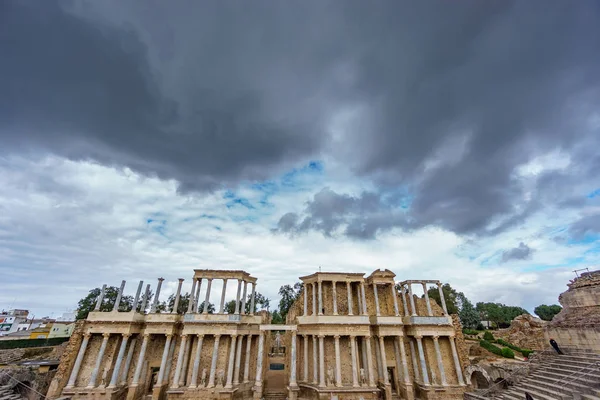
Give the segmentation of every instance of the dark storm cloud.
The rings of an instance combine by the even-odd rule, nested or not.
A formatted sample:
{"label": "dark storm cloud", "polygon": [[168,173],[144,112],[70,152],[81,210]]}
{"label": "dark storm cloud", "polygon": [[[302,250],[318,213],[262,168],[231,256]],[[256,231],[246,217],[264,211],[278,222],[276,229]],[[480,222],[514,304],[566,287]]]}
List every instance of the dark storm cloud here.
{"label": "dark storm cloud", "polygon": [[[280,231],[320,230],[327,235],[342,226],[347,235],[367,238],[393,226],[416,227],[436,224],[459,233],[493,233],[518,223],[541,206],[539,199],[522,201],[524,189],[513,173],[515,166],[556,147],[572,153],[574,144],[585,138],[598,144],[585,120],[599,99],[600,31],[598,2],[584,0],[576,2],[551,1],[381,2],[372,5],[362,1],[254,2],[248,4],[217,2],[75,2],[76,9],[50,2],[3,2],[0,25],[2,63],[0,67],[0,131],[3,152],[50,152],[75,159],[90,158],[106,164],[128,166],[141,173],[178,180],[184,190],[205,189],[246,179],[262,179],[286,163],[326,154],[345,164],[355,173],[378,183],[377,191],[354,196],[325,191],[317,194],[302,216],[286,215],[280,222]],[[333,117],[350,109],[358,110],[335,137],[328,135]],[[390,197],[399,187],[409,188],[412,204],[406,215]],[[505,217],[501,223],[489,227],[500,215]]]}
{"label": "dark storm cloud", "polygon": [[531,248],[527,245],[525,243],[521,242],[519,246],[503,252],[501,260],[503,263],[512,260],[524,260],[530,258],[532,254],[535,250]]}

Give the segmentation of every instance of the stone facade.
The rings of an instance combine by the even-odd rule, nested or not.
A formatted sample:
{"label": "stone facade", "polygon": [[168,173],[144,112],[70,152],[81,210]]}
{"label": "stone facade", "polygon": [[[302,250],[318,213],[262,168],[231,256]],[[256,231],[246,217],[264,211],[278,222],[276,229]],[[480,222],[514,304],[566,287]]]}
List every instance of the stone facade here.
{"label": "stone facade", "polygon": [[[300,278],[304,284],[302,292],[288,313],[286,325],[270,325],[267,312],[253,313],[256,278],[242,271],[194,270],[191,302],[185,314],[155,312],[163,279],[159,280],[151,313],[118,312],[118,304],[112,312],[93,311],[72,335],[48,394],[48,398],[66,396],[75,399],[251,399],[259,400],[283,389],[290,400],[297,398],[327,400],[335,396],[344,400],[374,399],[457,399],[462,398],[465,387],[461,365],[466,365],[466,352],[459,325],[445,310],[427,297],[427,288],[437,286],[443,299],[440,281],[395,281],[395,275],[390,270],[377,270],[365,278],[363,273],[317,273]],[[233,314],[224,314],[225,288],[217,314],[211,314],[198,306],[210,296],[211,284],[214,278],[237,282],[237,308]],[[270,354],[273,343],[272,331],[283,332],[278,342],[284,343],[285,352],[274,357]],[[285,376],[268,368],[273,359],[284,363]],[[421,299],[411,292],[415,284],[423,287],[425,294]],[[245,300],[250,293],[251,313],[245,314]],[[134,304],[138,301],[144,283],[140,282]],[[174,302],[179,298],[182,279]]]}
{"label": "stone facade", "polygon": [[544,333],[544,329],[547,324],[547,322],[528,314],[522,314],[524,315],[517,316],[511,323],[510,327],[506,329],[501,329],[494,332],[494,336],[498,339],[502,339],[523,349],[542,350],[548,348],[548,342],[545,338]]}
{"label": "stone facade", "polygon": [[546,340],[553,338],[562,346],[575,346],[600,352],[600,270],[585,273],[568,284],[568,290],[559,296],[559,301],[563,308],[561,312],[554,317],[551,322],[547,324],[545,331]]}

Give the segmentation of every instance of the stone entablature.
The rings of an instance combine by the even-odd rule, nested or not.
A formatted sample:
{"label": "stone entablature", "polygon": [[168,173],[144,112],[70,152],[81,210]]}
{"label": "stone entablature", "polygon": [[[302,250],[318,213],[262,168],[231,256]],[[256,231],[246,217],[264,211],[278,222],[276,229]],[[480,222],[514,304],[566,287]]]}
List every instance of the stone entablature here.
{"label": "stone entablature", "polygon": [[[189,306],[184,314],[177,314],[183,279],[179,279],[174,305],[170,311],[159,313],[157,309],[163,278],[159,279],[150,313],[118,312],[118,303],[111,312],[92,311],[78,335],[73,336],[80,344],[66,364],[72,366],[62,384],[56,383],[54,393],[76,398],[126,398],[130,400],[144,399],[150,395],[155,399],[261,399],[264,392],[270,331],[285,331],[288,398],[294,400],[299,397],[315,399],[337,395],[351,400],[366,399],[376,400],[381,392],[387,400],[391,400],[394,391],[402,398],[434,399],[445,393],[446,398],[460,398],[465,386],[455,343],[455,333],[451,318],[426,296],[423,300],[412,296],[411,284],[442,286],[438,281],[404,281],[397,286],[394,273],[388,270],[377,270],[366,278],[362,273],[321,272],[303,277],[304,289],[288,314],[288,325],[270,325],[267,312],[254,312],[254,298],[257,279],[242,271],[194,270]],[[223,279],[219,312],[211,314],[201,304],[207,304],[214,279]],[[226,282],[237,282],[235,313],[224,313]],[[146,285],[146,296],[140,296],[144,284],[140,281],[134,302],[136,311],[138,301],[148,298],[150,287]],[[247,314],[245,305],[248,292],[251,303]],[[120,300],[125,285],[123,281],[118,296]]]}

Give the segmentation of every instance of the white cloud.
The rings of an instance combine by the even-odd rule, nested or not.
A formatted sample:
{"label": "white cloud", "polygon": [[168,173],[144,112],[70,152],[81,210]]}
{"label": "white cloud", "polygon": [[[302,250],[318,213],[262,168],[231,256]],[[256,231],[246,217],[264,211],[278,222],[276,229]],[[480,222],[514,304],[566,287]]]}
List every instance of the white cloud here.
{"label": "white cloud", "polygon": [[[3,279],[0,295],[0,308],[13,306],[31,309],[38,316],[73,308],[89,289],[106,284],[118,286],[122,278],[128,281],[126,292],[133,295],[141,278],[155,288],[158,276],[166,277],[161,299],[176,291],[177,278],[185,278],[184,291],[190,290],[193,268],[244,269],[258,278],[257,290],[272,299],[272,305],[276,305],[278,288],[284,284],[293,284],[299,277],[319,270],[370,272],[377,268],[388,268],[395,272],[398,280],[426,278],[446,281],[475,301],[498,301],[532,308],[541,303],[554,303],[571,276],[573,258],[585,257],[577,263],[586,266],[600,263],[598,253],[583,254],[593,245],[558,243],[549,233],[551,227],[563,226],[578,216],[550,210],[532,216],[526,224],[492,238],[473,241],[434,227],[408,233],[395,231],[382,235],[375,241],[353,241],[343,237],[328,239],[314,232],[293,239],[270,232],[283,212],[299,209],[324,182],[347,188],[360,188],[361,182],[331,182],[317,174],[298,177],[299,185],[278,190],[269,197],[269,206],[249,212],[243,205],[227,208],[223,193],[203,195],[178,194],[175,182],[142,177],[128,170],[119,170],[90,163],[48,158],[34,162],[20,158],[0,159],[0,269]],[[514,247],[524,239],[535,251],[530,260],[500,263],[485,263],[501,250]],[[256,189],[245,188],[236,193],[256,205],[262,197]],[[221,283],[214,282],[211,301],[219,304]],[[228,300],[235,297],[236,284],[228,283]],[[257,222],[238,218],[256,216]],[[148,219],[159,221],[148,225]]]}

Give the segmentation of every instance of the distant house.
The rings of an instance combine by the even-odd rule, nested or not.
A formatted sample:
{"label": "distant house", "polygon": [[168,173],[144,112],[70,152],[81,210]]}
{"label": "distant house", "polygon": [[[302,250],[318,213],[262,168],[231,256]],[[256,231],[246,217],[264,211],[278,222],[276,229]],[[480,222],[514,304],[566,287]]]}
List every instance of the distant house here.
{"label": "distant house", "polygon": [[75,327],[75,322],[54,322],[52,325],[47,338],[70,337]]}
{"label": "distant house", "polygon": [[20,325],[26,322],[29,311],[20,309],[13,309],[15,310],[3,311],[0,314],[0,336],[7,335],[14,332],[17,332]]}

